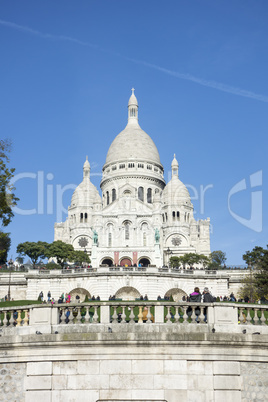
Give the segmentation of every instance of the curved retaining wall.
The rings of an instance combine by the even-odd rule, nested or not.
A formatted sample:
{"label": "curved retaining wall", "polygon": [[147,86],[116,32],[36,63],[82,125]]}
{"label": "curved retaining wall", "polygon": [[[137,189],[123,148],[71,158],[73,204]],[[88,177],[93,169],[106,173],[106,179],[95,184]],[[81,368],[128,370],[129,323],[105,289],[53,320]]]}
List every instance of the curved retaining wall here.
{"label": "curved retaining wall", "polygon": [[70,328],[69,332],[54,334],[12,335],[0,337],[0,373],[1,395],[5,401],[64,401],[95,402],[100,400],[113,401],[162,401],[175,402],[192,401],[196,402],[221,401],[264,401],[268,393],[268,335],[238,334],[203,332],[199,325],[191,334],[173,326],[152,324],[137,326],[96,324],[91,327],[91,332],[85,333]]}

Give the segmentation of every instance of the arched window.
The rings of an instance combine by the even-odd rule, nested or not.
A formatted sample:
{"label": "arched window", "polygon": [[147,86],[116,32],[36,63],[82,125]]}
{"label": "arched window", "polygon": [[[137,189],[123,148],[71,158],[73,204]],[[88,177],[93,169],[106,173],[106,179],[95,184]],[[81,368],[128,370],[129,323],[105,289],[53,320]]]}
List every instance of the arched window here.
{"label": "arched window", "polygon": [[166,215],[162,214],[163,224],[165,221],[165,216]]}
{"label": "arched window", "polygon": [[173,222],[175,219],[175,211],[172,212]]}
{"label": "arched window", "polygon": [[83,213],[80,213],[80,222],[83,222]]}
{"label": "arched window", "polygon": [[144,201],[144,188],[143,187],[139,187],[138,190],[138,199],[142,201]]}
{"label": "arched window", "polygon": [[87,217],[88,217],[86,212],[85,215],[85,223],[87,223]]}
{"label": "arched window", "polygon": [[146,232],[143,232],[143,246],[147,246],[147,237]]}
{"label": "arched window", "polygon": [[177,211],[177,219],[179,222],[180,218],[180,213],[181,212]]}
{"label": "arched window", "polygon": [[111,247],[112,245],[112,234],[110,231],[108,234],[108,247]]}
{"label": "arched window", "polygon": [[147,203],[152,203],[152,189],[150,188],[148,188],[147,193]]}
{"label": "arched window", "polygon": [[109,197],[109,193],[107,190],[106,195],[107,204],[108,206],[110,202]]}
{"label": "arched window", "polygon": [[125,225],[125,240],[129,240],[129,225],[130,227],[129,222],[125,222],[124,227]]}
{"label": "arched window", "polygon": [[112,189],[112,202],[116,200],[116,189]]}

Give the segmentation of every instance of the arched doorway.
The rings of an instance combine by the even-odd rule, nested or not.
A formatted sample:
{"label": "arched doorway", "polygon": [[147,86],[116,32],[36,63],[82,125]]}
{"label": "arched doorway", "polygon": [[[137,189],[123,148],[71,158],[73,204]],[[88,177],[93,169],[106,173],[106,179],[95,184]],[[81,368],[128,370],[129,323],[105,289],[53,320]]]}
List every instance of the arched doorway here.
{"label": "arched doorway", "polygon": [[187,298],[187,293],[181,289],[175,288],[173,288],[171,289],[165,293],[164,297],[166,297],[170,298],[172,295],[172,297],[175,302],[182,301],[182,299],[185,295],[185,298]]}
{"label": "arched doorway", "polygon": [[131,260],[128,258],[123,258],[120,263],[120,266],[125,266],[126,265],[131,266],[132,264]]}
{"label": "arched doorway", "polygon": [[150,260],[147,258],[142,258],[139,260],[139,264],[144,267],[148,267],[150,263]]}
{"label": "arched doorway", "polygon": [[140,298],[140,294],[138,290],[132,287],[128,286],[127,286],[119,289],[115,294],[116,298],[119,298],[125,301],[133,301],[137,298]]}
{"label": "arched doorway", "polygon": [[113,264],[113,260],[110,258],[105,258],[102,262],[101,264],[104,265],[112,266]]}
{"label": "arched doorway", "polygon": [[[86,289],[82,288],[75,288],[70,292],[71,298],[71,302],[84,302],[87,295],[88,300],[89,299],[91,299],[91,295],[90,294]],[[79,298],[76,297],[78,296]]]}

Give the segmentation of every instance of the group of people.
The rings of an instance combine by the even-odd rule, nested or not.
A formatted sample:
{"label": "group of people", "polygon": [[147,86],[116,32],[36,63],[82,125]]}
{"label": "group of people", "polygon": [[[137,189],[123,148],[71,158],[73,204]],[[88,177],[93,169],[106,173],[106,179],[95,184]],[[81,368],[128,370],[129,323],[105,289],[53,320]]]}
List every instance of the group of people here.
{"label": "group of people", "polygon": [[[199,288],[200,287],[195,287],[193,292],[189,295],[189,300],[186,301],[192,302],[199,303],[202,301],[205,303],[213,303],[216,299],[212,296],[207,287],[205,287],[203,292],[201,295]],[[196,322],[199,322],[199,316],[201,312],[201,310],[199,306],[195,308],[195,312],[196,318],[195,317]],[[189,306],[186,312],[189,318],[191,317],[193,310],[191,306]],[[204,321],[207,322],[207,309],[205,306],[204,311]]]}

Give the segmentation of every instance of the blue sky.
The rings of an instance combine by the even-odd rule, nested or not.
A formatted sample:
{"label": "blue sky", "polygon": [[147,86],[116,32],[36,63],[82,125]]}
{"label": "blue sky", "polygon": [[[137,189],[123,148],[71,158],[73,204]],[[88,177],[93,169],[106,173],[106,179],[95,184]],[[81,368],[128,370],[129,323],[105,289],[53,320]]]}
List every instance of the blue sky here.
{"label": "blue sky", "polygon": [[[19,209],[7,230],[11,233],[12,244],[10,255],[15,259],[17,243],[28,241],[53,241],[54,223],[59,217],[56,204],[62,199],[65,209],[70,204],[72,188],[61,193],[65,186],[80,184],[82,177],[82,167],[87,154],[90,162],[92,180],[98,188],[102,169],[110,144],[127,123],[127,104],[133,85],[139,102],[139,121],[141,126],[154,140],[158,148],[167,181],[174,152],[178,158],[180,179],[189,187],[198,220],[210,217],[212,226],[211,249],[226,251],[228,265],[242,264],[242,254],[256,245],[267,246],[267,202],[268,52],[268,1],[171,0],[167,2],[152,0],[131,2],[123,0],[33,1],[0,1],[0,44],[1,52],[0,75],[1,82],[0,101],[0,120],[1,138],[12,138],[11,166],[16,167],[16,194],[20,198]],[[209,186],[203,197],[201,189]],[[35,210],[29,216],[24,211]]]}

